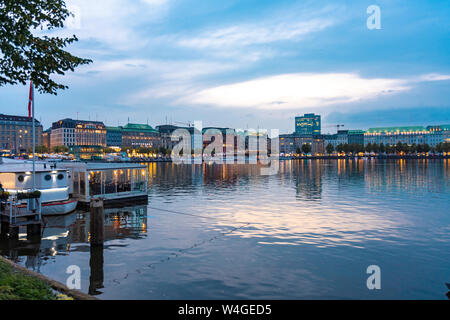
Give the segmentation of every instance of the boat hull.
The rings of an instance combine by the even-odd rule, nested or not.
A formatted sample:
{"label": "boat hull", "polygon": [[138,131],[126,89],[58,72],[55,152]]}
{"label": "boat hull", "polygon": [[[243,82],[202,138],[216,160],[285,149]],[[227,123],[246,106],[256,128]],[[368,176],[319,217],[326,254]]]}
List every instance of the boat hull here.
{"label": "boat hull", "polygon": [[57,202],[43,203],[42,206],[42,211],[41,211],[43,216],[62,215],[71,213],[72,212],[76,209],[78,202],[77,200],[68,200],[66,201]]}
{"label": "boat hull", "polygon": [[[63,215],[68,214],[76,210],[76,209],[78,202],[77,200],[65,200],[67,201],[62,201],[43,203],[41,206],[41,214],[44,216],[52,216]],[[20,208],[24,208],[27,206],[23,205],[22,205],[18,207]]]}

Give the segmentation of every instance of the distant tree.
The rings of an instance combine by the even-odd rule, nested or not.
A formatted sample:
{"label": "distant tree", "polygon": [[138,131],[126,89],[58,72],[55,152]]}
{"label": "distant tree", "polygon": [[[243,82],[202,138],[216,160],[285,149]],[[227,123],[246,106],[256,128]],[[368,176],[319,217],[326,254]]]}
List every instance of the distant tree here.
{"label": "distant tree", "polygon": [[450,152],[450,142],[445,142],[443,145],[443,151],[447,153]]}
{"label": "distant tree", "polygon": [[299,154],[303,153],[302,152],[301,146],[300,148],[299,145],[296,149],[296,153]]}
{"label": "distant tree", "polygon": [[302,145],[302,153],[307,154],[311,153],[312,149],[312,146],[310,144],[306,143]]}
{"label": "distant tree", "polygon": [[425,144],[427,143],[423,144],[423,152],[427,153],[431,151],[431,147],[427,144]]}
{"label": "distant tree", "polygon": [[375,142],[372,146],[372,152],[377,153],[381,152],[380,151],[380,145],[379,145],[376,143]]}
{"label": "distant tree", "polygon": [[65,153],[69,152],[69,148],[66,146],[57,146],[53,147],[53,152],[56,153]]}
{"label": "distant tree", "polygon": [[372,143],[368,143],[365,147],[365,151],[368,153],[370,153],[374,151]]}
{"label": "distant tree", "polygon": [[[39,146],[36,146],[35,148],[35,152],[38,153],[48,153],[48,151],[49,151],[47,147],[43,145]],[[32,152],[32,150],[29,151]]]}
{"label": "distant tree", "polygon": [[28,80],[32,80],[37,90],[42,93],[56,94],[58,89],[67,89],[67,86],[57,83],[49,77],[54,74],[63,75],[68,71],[73,71],[78,66],[91,63],[93,61],[74,56],[63,49],[78,40],[75,35],[68,38],[54,37],[46,35],[38,36],[35,30],[45,30],[50,31],[64,27],[64,22],[71,14],[68,10],[64,0],[0,0],[0,87],[5,85],[26,84]]}
{"label": "distant tree", "polygon": [[382,142],[379,146],[379,150],[377,150],[381,153],[387,152],[386,151],[386,147]]}
{"label": "distant tree", "polygon": [[342,144],[338,144],[336,148],[336,151],[340,153],[344,152],[344,145]]}
{"label": "distant tree", "polygon": [[326,150],[327,154],[332,154],[335,150],[334,146],[330,143],[326,146]]}
{"label": "distant tree", "polygon": [[442,143],[438,143],[436,146],[436,152],[441,153],[445,152],[444,151],[444,145]]}

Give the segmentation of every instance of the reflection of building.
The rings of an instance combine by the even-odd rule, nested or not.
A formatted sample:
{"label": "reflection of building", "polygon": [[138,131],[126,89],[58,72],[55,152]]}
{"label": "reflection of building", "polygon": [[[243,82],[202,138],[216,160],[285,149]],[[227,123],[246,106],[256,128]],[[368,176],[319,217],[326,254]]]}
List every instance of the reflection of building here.
{"label": "reflection of building", "polygon": [[298,117],[295,118],[295,133],[298,135],[320,135],[321,133],[321,117],[320,115],[310,114],[305,114],[304,116]]}
{"label": "reflection of building", "polygon": [[422,126],[398,127],[370,128],[365,134],[364,138],[366,144],[370,143],[373,144],[395,145],[399,142],[409,144],[407,145],[417,144],[415,145],[423,144],[427,144],[431,146],[435,146],[440,143],[447,141],[450,141],[450,125],[440,125],[438,126],[430,126],[426,128]]}
{"label": "reflection of building", "polygon": [[50,144],[52,148],[58,146],[99,146],[106,147],[106,130],[105,126],[102,122],[92,121],[86,121],[69,119],[65,119],[57,122],[53,123],[51,133]]}
{"label": "reflection of building", "polygon": [[[32,147],[32,118],[10,115],[0,114],[0,149],[10,150],[14,153],[28,152]],[[35,120],[35,130],[36,144],[37,146],[42,145],[42,126],[39,121]]]}

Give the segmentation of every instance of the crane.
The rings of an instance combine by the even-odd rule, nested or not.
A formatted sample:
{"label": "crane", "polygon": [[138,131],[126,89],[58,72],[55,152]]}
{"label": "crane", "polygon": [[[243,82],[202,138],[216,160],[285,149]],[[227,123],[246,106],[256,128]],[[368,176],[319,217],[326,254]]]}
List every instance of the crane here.
{"label": "crane", "polygon": [[191,122],[185,122],[187,123],[183,122],[178,122],[176,121],[173,123],[178,124],[187,125],[188,127],[192,127],[193,125],[193,123]]}
{"label": "crane", "polygon": [[330,125],[323,127],[326,128],[337,128],[337,130],[338,132],[340,128],[345,127],[346,126],[342,124],[338,124],[336,125]]}

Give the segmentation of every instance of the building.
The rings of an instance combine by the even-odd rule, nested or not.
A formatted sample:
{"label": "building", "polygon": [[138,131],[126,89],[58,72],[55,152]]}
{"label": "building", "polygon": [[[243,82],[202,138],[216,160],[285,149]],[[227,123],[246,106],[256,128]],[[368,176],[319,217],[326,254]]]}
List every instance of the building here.
{"label": "building", "polygon": [[450,125],[441,125],[437,126],[430,126],[426,128],[422,126],[396,127],[372,128],[367,131],[364,136],[364,142],[366,146],[368,143],[374,144],[395,145],[400,142],[410,145],[417,144],[415,145],[423,144],[427,144],[433,147],[440,143],[446,142],[450,142]]}
{"label": "building", "polygon": [[347,133],[347,138],[348,144],[357,144],[364,145],[365,141],[365,131],[361,130],[348,130]]}
{"label": "building", "polygon": [[106,127],[106,135],[107,147],[115,147],[122,148],[122,129],[119,127]]}
{"label": "building", "polygon": [[320,115],[310,114],[305,114],[304,116],[298,117],[295,118],[295,133],[298,135],[320,135],[321,133],[321,117]]}
{"label": "building", "polygon": [[93,121],[88,121],[68,119],[64,119],[57,122],[53,123],[51,131],[50,142],[51,148],[58,146],[65,146],[69,147],[74,146],[97,146],[106,147],[106,128],[103,122]]}
{"label": "building", "polygon": [[49,151],[50,150],[51,142],[51,128],[46,130],[42,133],[42,145],[46,147]]}
{"label": "building", "polygon": [[285,155],[290,154],[297,154],[297,150],[302,148],[303,144],[310,144],[312,148],[311,154],[316,155],[320,155],[325,153],[325,141],[324,136],[320,135],[298,135],[294,133],[292,134],[284,134],[279,136],[280,153]]}
{"label": "building", "polygon": [[124,126],[114,127],[106,127],[106,139],[108,147],[116,147],[127,148],[131,149],[143,147],[144,148],[157,148],[161,147],[161,142],[160,135],[159,131],[146,124],[132,124],[130,123]]}
{"label": "building", "polygon": [[128,124],[120,128],[122,132],[122,147],[127,148],[136,148],[140,147],[151,148],[157,148],[161,147],[160,138],[159,132],[150,126],[145,124]]}
{"label": "building", "polygon": [[156,127],[156,130],[159,132],[160,136],[160,143],[163,148],[170,150],[172,150],[179,141],[180,140],[172,140],[172,135],[175,130],[179,129],[181,128],[176,126],[170,125],[161,125]]}
{"label": "building", "polygon": [[[8,115],[0,114],[0,148],[3,150],[8,150],[16,154],[28,152],[32,149],[33,142],[32,131],[32,118],[20,116]],[[42,136],[43,128],[39,121],[35,120],[35,145],[37,146],[42,145]]]}
{"label": "building", "polygon": [[203,147],[206,148],[209,144],[214,143],[215,135],[220,134],[222,135],[223,155],[228,153],[234,155],[237,148],[237,137],[235,129],[227,128],[212,127],[208,127],[203,129],[202,133],[203,137]]}
{"label": "building", "polygon": [[180,141],[181,137],[174,135],[175,130],[186,130],[190,135],[191,139],[190,144],[191,142],[191,149],[194,149],[194,146],[203,146],[203,134],[199,130],[194,127],[181,127],[170,125],[163,125],[155,127],[160,134],[161,146],[167,149],[173,150],[173,149]]}

